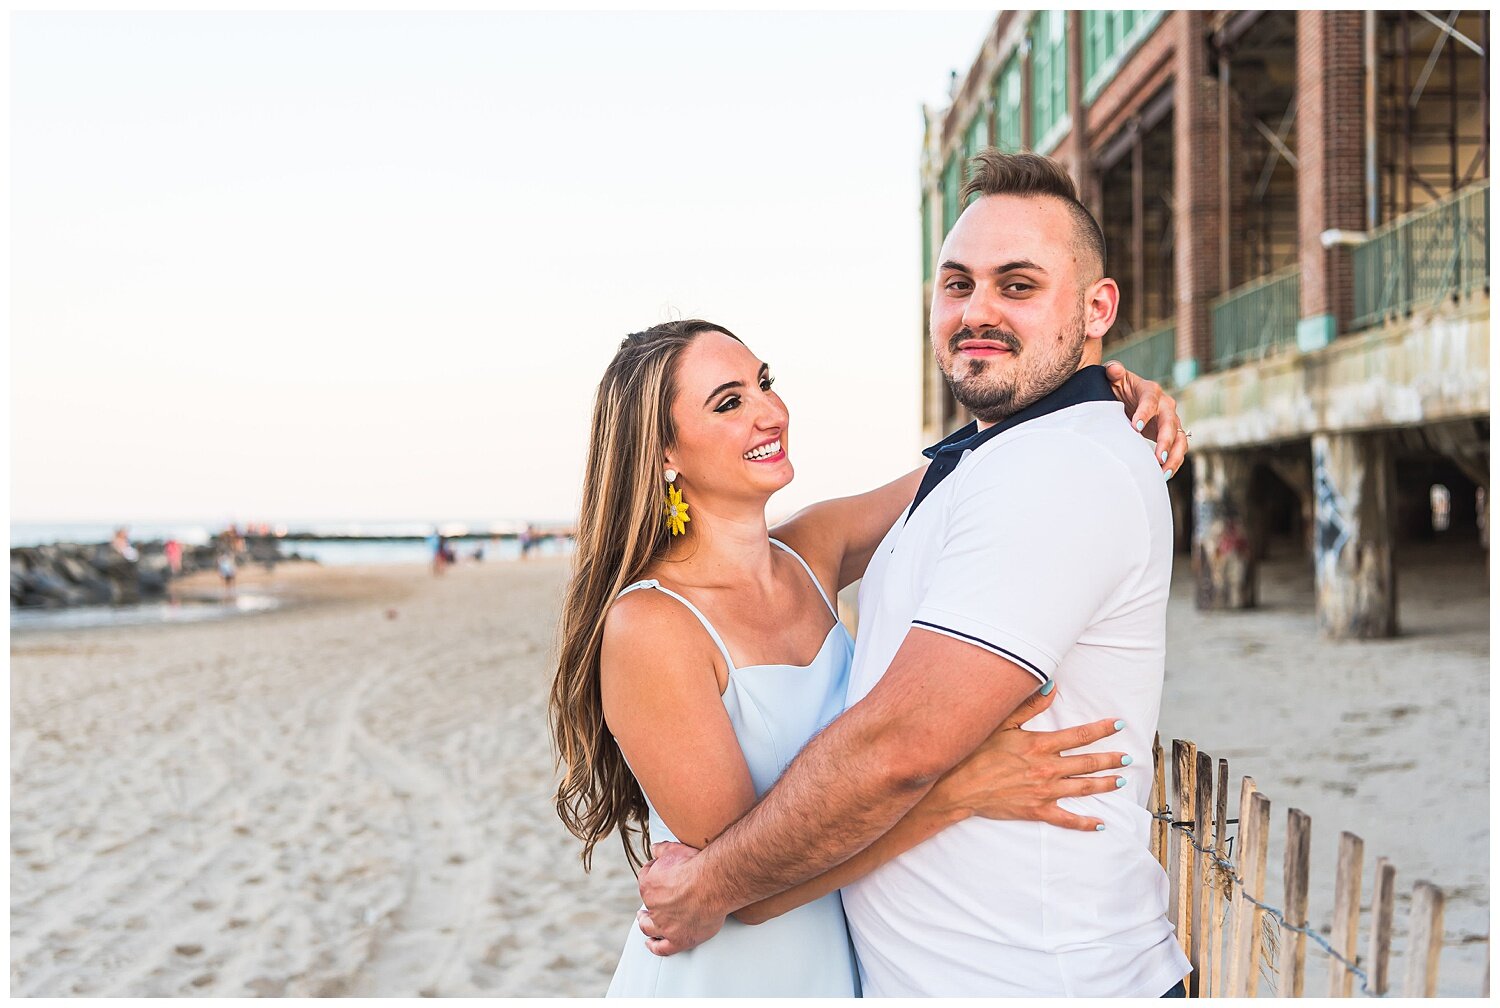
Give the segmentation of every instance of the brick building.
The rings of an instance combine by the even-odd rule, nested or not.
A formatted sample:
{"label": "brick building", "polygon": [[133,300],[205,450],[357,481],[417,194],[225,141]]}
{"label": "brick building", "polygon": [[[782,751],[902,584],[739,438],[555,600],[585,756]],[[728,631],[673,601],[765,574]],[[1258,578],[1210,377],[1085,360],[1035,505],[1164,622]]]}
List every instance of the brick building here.
{"label": "brick building", "polygon": [[[966,157],[983,146],[1036,150],[1064,161],[1106,234],[1110,272],[1123,289],[1120,318],[1106,338],[1105,354],[1172,387],[1195,434],[1189,467],[1172,484],[1181,547],[1192,551],[1200,607],[1236,609],[1256,602],[1256,563],[1276,536],[1297,541],[1311,556],[1320,627],[1328,636],[1377,637],[1396,633],[1396,542],[1431,539],[1436,531],[1473,537],[1487,563],[1489,296],[1488,249],[1488,13],[1481,11],[1100,11],[1001,11],[947,109],[929,110],[922,158],[923,304],[930,304],[934,261],[943,236],[957,216]],[[924,352],[924,436],[933,441],[967,420]]]}

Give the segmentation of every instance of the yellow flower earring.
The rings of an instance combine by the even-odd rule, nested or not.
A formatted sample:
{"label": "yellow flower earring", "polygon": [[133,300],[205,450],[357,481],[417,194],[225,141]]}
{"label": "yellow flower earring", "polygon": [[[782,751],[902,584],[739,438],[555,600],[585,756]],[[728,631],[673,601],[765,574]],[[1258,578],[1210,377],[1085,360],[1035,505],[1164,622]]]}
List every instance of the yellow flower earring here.
{"label": "yellow flower earring", "polygon": [[679,474],[674,469],[667,469],[663,475],[668,485],[665,506],[665,514],[667,526],[671,535],[676,536],[685,534],[685,525],[691,520],[688,514],[688,505],[683,499],[681,492],[673,485]]}

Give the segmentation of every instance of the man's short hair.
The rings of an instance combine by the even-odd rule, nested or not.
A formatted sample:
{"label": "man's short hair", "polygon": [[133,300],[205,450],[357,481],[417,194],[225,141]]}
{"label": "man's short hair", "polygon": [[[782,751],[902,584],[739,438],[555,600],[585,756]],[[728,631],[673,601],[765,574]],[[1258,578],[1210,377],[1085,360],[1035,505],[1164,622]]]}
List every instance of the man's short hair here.
{"label": "man's short hair", "polygon": [[960,196],[960,205],[966,205],[972,197],[995,195],[1046,195],[1056,197],[1065,203],[1073,220],[1075,248],[1080,254],[1091,254],[1096,257],[1101,278],[1107,262],[1104,236],[1095,218],[1080,201],[1073,181],[1064,167],[1056,160],[1028,151],[1009,153],[994,147],[985,147],[970,159],[968,175]]}

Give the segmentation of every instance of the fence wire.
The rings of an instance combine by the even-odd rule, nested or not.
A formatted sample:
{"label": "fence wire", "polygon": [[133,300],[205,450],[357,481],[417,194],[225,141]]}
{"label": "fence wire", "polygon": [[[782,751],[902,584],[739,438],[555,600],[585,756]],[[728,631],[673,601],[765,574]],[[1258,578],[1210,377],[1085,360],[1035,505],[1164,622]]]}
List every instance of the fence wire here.
{"label": "fence wire", "polygon": [[[1263,911],[1287,931],[1303,934],[1324,950],[1330,958],[1340,964],[1360,981],[1360,993],[1370,997],[1385,997],[1370,991],[1369,978],[1365,970],[1336,950],[1318,933],[1307,926],[1294,926],[1287,923],[1282,910],[1257,900],[1246,891],[1244,880],[1235,873],[1234,865],[1220,856],[1215,849],[1202,847],[1196,841],[1192,824],[1185,821],[1174,821],[1168,806],[1153,814],[1154,819],[1166,822],[1170,828],[1182,834],[1191,848],[1209,857],[1214,865],[1224,873],[1233,885],[1238,887],[1243,898]],[[1232,851],[1233,837],[1227,839]],[[1227,820],[1226,824],[1239,822],[1237,820]]]}

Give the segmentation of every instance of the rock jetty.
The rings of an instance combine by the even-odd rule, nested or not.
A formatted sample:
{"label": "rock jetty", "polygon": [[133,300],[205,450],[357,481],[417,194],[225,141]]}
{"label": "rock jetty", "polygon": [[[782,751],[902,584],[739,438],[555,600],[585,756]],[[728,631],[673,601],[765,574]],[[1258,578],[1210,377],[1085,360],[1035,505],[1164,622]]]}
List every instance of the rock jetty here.
{"label": "rock jetty", "polygon": [[[109,543],[91,544],[60,543],[10,549],[10,595],[12,607],[47,608],[101,604],[129,604],[164,597],[172,575],[164,541],[132,544],[137,556],[131,560]],[[252,537],[237,541],[236,560],[239,565],[304,560],[299,554],[282,554],[277,540],[271,537]],[[220,536],[205,545],[183,545],[179,576],[216,567],[217,559],[227,544]]]}

